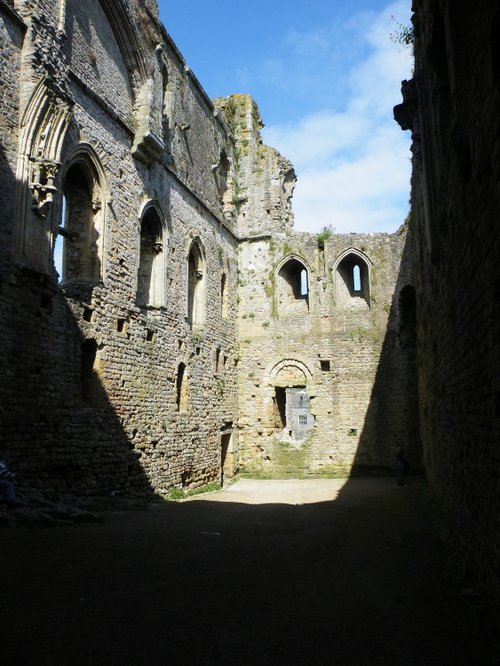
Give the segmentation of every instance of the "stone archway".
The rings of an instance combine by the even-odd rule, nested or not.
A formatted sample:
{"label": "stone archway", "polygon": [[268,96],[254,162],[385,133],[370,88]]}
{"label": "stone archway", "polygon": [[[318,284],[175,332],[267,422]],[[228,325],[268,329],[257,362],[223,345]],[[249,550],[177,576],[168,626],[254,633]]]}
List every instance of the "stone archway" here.
{"label": "stone archway", "polygon": [[300,443],[306,438],[314,423],[314,418],[311,412],[310,396],[307,387],[308,370],[301,362],[294,360],[290,360],[277,364],[271,373],[270,382],[274,388],[273,403],[274,423],[277,434],[293,442]]}

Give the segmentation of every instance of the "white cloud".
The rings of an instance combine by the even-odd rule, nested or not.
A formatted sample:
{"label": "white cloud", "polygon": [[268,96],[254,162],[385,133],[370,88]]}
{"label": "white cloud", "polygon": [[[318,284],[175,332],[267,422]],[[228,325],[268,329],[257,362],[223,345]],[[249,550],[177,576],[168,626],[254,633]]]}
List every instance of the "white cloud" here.
{"label": "white cloud", "polygon": [[[392,107],[399,102],[400,81],[410,75],[411,54],[389,40],[389,34],[394,29],[391,14],[404,23],[408,15],[407,1],[399,0],[377,15],[354,15],[346,31],[357,30],[356,37],[364,43],[363,57],[345,71],[347,96],[340,104],[304,116],[295,123],[269,127],[263,132],[266,142],[274,146],[294,163],[298,176],[294,199],[295,225],[297,230],[316,231],[331,223],[339,232],[393,231],[403,222],[408,210],[410,170],[409,135],[402,132],[392,118]],[[327,56],[328,37],[335,32],[321,27],[316,37],[310,32],[305,35],[307,44],[317,44],[322,56]],[[296,41],[300,41],[300,34],[295,34]]]}

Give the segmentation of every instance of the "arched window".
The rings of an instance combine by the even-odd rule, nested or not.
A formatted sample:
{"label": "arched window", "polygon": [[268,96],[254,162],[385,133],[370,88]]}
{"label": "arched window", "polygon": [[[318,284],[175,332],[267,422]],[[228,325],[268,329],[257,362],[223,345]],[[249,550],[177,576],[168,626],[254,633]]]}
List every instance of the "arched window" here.
{"label": "arched window", "polygon": [[57,232],[63,239],[62,248],[60,240],[55,242],[54,259],[57,263],[56,268],[61,275],[63,281],[75,281],[95,284],[103,278],[104,268],[103,264],[105,235],[103,175],[95,155],[89,146],[79,145],[68,159],[68,166],[63,172],[62,188],[63,194],[61,205],[61,223]]}
{"label": "arched window", "polygon": [[188,268],[187,319],[192,328],[198,328],[204,325],[205,309],[205,283],[206,279],[205,272],[205,264],[200,243],[198,241],[194,241],[191,246],[188,257]]}
{"label": "arched window", "polygon": [[370,292],[369,265],[367,260],[362,254],[357,251],[347,251],[338,262],[336,267],[337,303],[338,307],[365,307],[370,305]]}
{"label": "arched window", "polygon": [[290,258],[284,262],[278,272],[278,293],[280,313],[284,313],[288,310],[292,312],[308,311],[309,301],[309,289],[308,272],[304,264],[299,260],[295,258]]}
{"label": "arched window", "polygon": [[144,307],[150,306],[157,307],[164,305],[164,272],[163,231],[160,218],[156,209],[152,206],[146,210],[141,223],[140,251],[137,289],[137,305]]}

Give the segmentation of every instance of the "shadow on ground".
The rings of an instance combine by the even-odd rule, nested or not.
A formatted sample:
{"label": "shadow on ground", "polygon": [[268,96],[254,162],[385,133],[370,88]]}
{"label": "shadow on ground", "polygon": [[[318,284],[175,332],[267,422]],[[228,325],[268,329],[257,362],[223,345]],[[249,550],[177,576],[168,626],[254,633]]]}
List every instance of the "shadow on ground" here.
{"label": "shadow on ground", "polygon": [[155,504],[150,511],[130,511],[109,514],[104,523],[43,530],[11,529],[2,533],[2,657],[6,664],[86,665],[234,664],[447,665],[498,664],[499,646],[487,629],[478,601],[470,591],[462,591],[447,547],[436,535],[432,525],[424,481],[415,478],[407,488],[398,488],[392,478],[362,479],[350,479],[336,500],[303,504],[244,504],[230,499],[239,495],[231,489],[188,502]]}

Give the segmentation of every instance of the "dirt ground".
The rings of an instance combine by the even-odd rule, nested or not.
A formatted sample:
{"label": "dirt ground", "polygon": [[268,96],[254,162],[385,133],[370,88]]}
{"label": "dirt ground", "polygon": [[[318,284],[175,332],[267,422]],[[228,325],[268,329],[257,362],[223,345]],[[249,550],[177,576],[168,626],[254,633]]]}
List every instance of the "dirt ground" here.
{"label": "dirt ground", "polygon": [[9,665],[104,666],[185,664],[190,665],[284,665],[399,666],[499,666],[500,646],[473,591],[465,589],[450,549],[439,537],[433,521],[424,480],[414,479],[402,489],[390,478],[360,479],[345,481],[241,481],[224,490],[178,502],[155,503],[149,511],[110,512],[103,523],[45,529],[12,528],[1,531],[0,646],[1,662]]}

